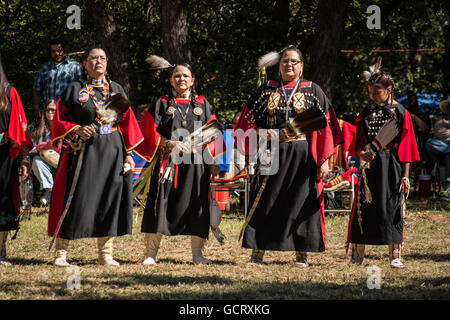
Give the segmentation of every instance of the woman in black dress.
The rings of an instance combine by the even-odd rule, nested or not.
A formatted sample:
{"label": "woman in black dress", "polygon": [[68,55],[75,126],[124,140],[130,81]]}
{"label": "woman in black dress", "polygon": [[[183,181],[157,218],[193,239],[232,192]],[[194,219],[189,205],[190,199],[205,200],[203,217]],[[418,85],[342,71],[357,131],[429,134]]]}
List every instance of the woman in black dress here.
{"label": "woman in black dress", "polygon": [[[419,156],[410,114],[403,106],[394,100],[394,81],[389,74],[379,71],[371,76],[368,82],[369,95],[371,100],[369,104],[361,110],[355,123],[356,129],[356,141],[353,155],[370,164],[365,171],[365,177],[361,177],[356,188],[357,193],[348,229],[347,248],[351,242],[352,263],[361,264],[364,258],[365,245],[388,245],[391,268],[403,268],[404,266],[401,261],[404,221],[402,214],[401,191],[407,193],[409,189],[409,168],[411,162],[419,161]],[[382,126],[390,119],[395,119],[399,132],[392,142],[376,153],[372,152],[371,144]],[[366,180],[371,197],[367,195],[364,179]]]}
{"label": "woman in black dress", "polygon": [[253,207],[258,197],[256,209],[250,212],[246,222],[242,246],[252,249],[251,263],[261,263],[265,250],[286,251],[296,251],[295,263],[301,266],[307,266],[307,252],[321,252],[325,250],[325,235],[322,179],[328,174],[327,160],[332,154],[336,145],[342,142],[342,135],[334,112],[327,98],[319,86],[312,82],[303,79],[303,56],[299,49],[291,45],[278,53],[270,53],[260,59],[268,65],[278,64],[280,77],[278,81],[271,80],[261,85],[245,105],[235,129],[237,147],[245,154],[251,156],[249,146],[243,139],[239,139],[239,130],[245,131],[256,130],[258,136],[263,128],[267,130],[268,138],[277,135],[279,130],[284,128],[295,116],[308,108],[319,108],[327,119],[327,126],[319,131],[315,131],[309,134],[300,134],[288,141],[280,142],[277,152],[279,167],[277,173],[270,175],[261,175],[251,189],[249,207]]}
{"label": "woman in black dress", "polygon": [[[21,100],[15,88],[10,85],[4,72],[0,56],[0,265],[11,265],[6,259],[6,243],[9,231],[14,230],[18,230],[19,226],[18,217],[20,213],[21,200],[19,190],[19,174],[22,180],[28,178],[31,168],[30,158],[28,154],[33,144],[27,132],[27,122]],[[20,152],[21,157],[18,157]]]}
{"label": "woman in black dress", "polygon": [[[132,110],[129,106],[125,112],[119,114],[113,123],[104,123],[99,114],[105,107],[105,103],[112,95],[119,94],[126,98],[124,90],[118,83],[109,80],[107,76],[107,56],[103,49],[96,47],[86,52],[82,62],[87,74],[87,80],[74,81],[68,87],[59,102],[53,125],[52,140],[55,145],[58,140],[65,138],[65,145],[62,152],[52,195],[48,229],[49,236],[54,236],[63,211],[68,204],[68,210],[58,234],[56,253],[54,264],[58,266],[68,266],[66,259],[66,250],[69,239],[98,237],[99,263],[105,265],[120,265],[112,257],[112,245],[113,237],[132,233],[132,177],[129,173],[134,167],[134,162],[130,153],[144,139]],[[79,136],[84,142],[84,151],[71,148],[66,141]],[[78,179],[73,194],[70,194],[75,175]],[[81,154],[83,156],[78,175],[76,171]],[[95,128],[91,125],[98,120],[103,123]],[[124,164],[129,164],[129,171],[124,170]]]}
{"label": "woman in black dress", "polygon": [[194,87],[195,78],[192,68],[187,64],[180,64],[172,67],[170,80],[171,86],[168,95],[160,97],[148,110],[143,117],[140,125],[145,138],[144,143],[135,150],[149,160],[156,162],[151,179],[151,184],[143,217],[141,231],[145,233],[145,254],[144,265],[151,265],[156,263],[156,257],[162,235],[172,236],[177,235],[190,235],[191,239],[192,258],[194,263],[210,263],[211,261],[203,257],[202,250],[206,239],[208,239],[210,222],[208,194],[211,174],[216,175],[219,171],[219,166],[213,163],[217,157],[213,144],[209,144],[202,153],[204,157],[194,163],[194,155],[189,156],[190,162],[177,164],[173,171],[173,178],[163,182],[159,182],[160,174],[166,166],[169,155],[173,149],[180,147],[182,137],[175,135],[182,130],[187,134],[193,133],[194,129],[216,119],[213,109],[205,97],[196,94]]}

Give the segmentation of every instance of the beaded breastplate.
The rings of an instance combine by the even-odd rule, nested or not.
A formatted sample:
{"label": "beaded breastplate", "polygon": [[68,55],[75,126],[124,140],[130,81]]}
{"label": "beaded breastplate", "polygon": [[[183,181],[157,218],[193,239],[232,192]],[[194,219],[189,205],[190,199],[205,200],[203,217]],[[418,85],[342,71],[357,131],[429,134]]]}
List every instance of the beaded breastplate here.
{"label": "beaded breastplate", "polygon": [[368,142],[371,142],[375,136],[376,136],[380,129],[385,123],[388,119],[394,118],[394,111],[387,107],[379,106],[381,105],[372,104],[369,109],[369,112],[365,120],[367,131],[367,136]]}

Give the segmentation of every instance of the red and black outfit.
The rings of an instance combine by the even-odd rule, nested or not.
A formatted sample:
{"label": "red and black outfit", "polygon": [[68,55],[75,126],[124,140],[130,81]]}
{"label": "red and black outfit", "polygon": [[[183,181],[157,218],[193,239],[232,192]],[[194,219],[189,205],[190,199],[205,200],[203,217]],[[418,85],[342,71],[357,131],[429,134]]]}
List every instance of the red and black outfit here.
{"label": "red and black outfit", "polygon": [[145,138],[144,143],[137,147],[135,151],[149,161],[156,161],[151,178],[151,182],[143,217],[141,231],[145,233],[160,233],[167,236],[178,235],[188,235],[195,236],[208,240],[210,220],[208,195],[210,182],[210,172],[208,164],[212,164],[217,157],[225,151],[217,148],[218,142],[210,142],[202,152],[200,161],[194,159],[195,155],[191,155],[191,162],[177,164],[174,169],[174,177],[164,182],[159,182],[160,175],[164,170],[168,161],[169,153],[161,152],[160,143],[161,137],[170,140],[182,141],[183,137],[176,136],[177,131],[184,129],[186,133],[190,134],[196,129],[210,121],[217,119],[213,109],[204,96],[196,96],[192,99],[178,98],[170,98],[166,96],[162,96],[150,107],[141,120],[140,125]]}
{"label": "red and black outfit", "polygon": [[[130,106],[121,116],[110,132],[105,134],[96,133],[89,139],[85,141],[85,148],[83,162],[71,204],[61,227],[58,237],[71,240],[80,238],[101,237],[113,237],[132,233],[132,210],[133,206],[132,191],[132,174],[123,174],[124,161],[127,153],[143,141],[143,136]],[[53,121],[52,140],[54,144],[68,135],[77,127],[94,123],[98,106],[95,102],[105,98],[105,87],[89,87],[86,82],[80,80],[71,83],[58,102],[57,110]],[[63,146],[60,161],[54,184],[48,222],[48,235],[52,237],[67,201],[80,151],[76,152],[68,146]],[[118,83],[111,81],[107,91],[108,95],[119,93],[126,97],[124,90]]]}
{"label": "red and black outfit", "polygon": [[20,213],[21,200],[20,199],[18,169],[19,165],[17,158],[23,146],[28,146],[32,148],[33,144],[27,132],[27,121],[21,101],[20,97],[15,88],[7,84],[5,87],[0,88],[0,90],[6,90],[8,101],[6,108],[3,112],[0,112],[0,133],[3,137],[0,144],[0,231],[16,230],[18,227],[17,217]]}
{"label": "red and black outfit", "polygon": [[[319,131],[315,131],[296,141],[280,142],[278,151],[279,161],[279,168],[277,173],[269,176],[267,183],[255,210],[245,230],[242,247],[257,250],[267,250],[308,252],[320,252],[325,250],[324,196],[322,180],[317,180],[317,170],[333,153],[335,146],[343,142],[342,136],[334,110],[320,87],[313,82],[304,80],[298,84],[294,81],[284,84],[277,81],[269,81],[258,88],[256,92],[247,102],[242,112],[234,131],[240,129],[244,131],[256,129],[281,129],[285,127],[290,119],[306,108],[316,107],[322,110],[327,120],[327,126]],[[262,176],[251,186],[249,208],[252,207],[264,177]],[[248,142],[236,140],[237,146],[245,155],[249,155],[250,147]],[[286,97],[293,96],[288,106]]]}
{"label": "red and black outfit", "polygon": [[[385,122],[392,118],[396,120],[397,125],[400,130],[396,138],[382,150],[378,152],[376,156],[365,171],[367,182],[372,198],[370,203],[365,202],[366,198],[364,189],[362,176],[356,188],[356,195],[350,220],[347,239],[347,248],[350,243],[358,244],[381,245],[401,244],[403,240],[403,232],[404,222],[401,216],[401,206],[400,202],[401,194],[399,190],[402,177],[402,162],[415,162],[420,160],[411,118],[409,113],[401,104],[382,106],[372,103],[361,110],[355,122],[356,132],[356,141],[351,152],[353,156],[358,156],[358,152],[365,148],[366,144],[371,143]],[[359,225],[358,214],[362,217],[361,226]]]}

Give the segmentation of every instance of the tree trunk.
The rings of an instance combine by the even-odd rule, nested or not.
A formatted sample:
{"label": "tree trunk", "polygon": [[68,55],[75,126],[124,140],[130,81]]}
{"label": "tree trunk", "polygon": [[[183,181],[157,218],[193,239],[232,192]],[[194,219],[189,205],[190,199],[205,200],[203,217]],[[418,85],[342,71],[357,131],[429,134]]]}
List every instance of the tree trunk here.
{"label": "tree trunk", "polygon": [[335,81],[337,60],[340,50],[341,40],[343,35],[347,4],[347,0],[320,0],[318,6],[318,25],[312,46],[311,53],[310,73],[304,77],[313,81],[321,87],[329,99],[332,99],[334,83]]}
{"label": "tree trunk", "polygon": [[172,64],[191,62],[191,55],[188,44],[188,33],[189,29],[188,20],[188,0],[162,0],[161,6],[162,10],[161,20],[162,24],[163,56]]}
{"label": "tree trunk", "polygon": [[129,43],[127,37],[116,28],[116,24],[113,17],[110,12],[104,0],[92,0],[87,7],[87,13],[89,22],[93,29],[102,48],[105,49],[108,59],[108,73],[111,79],[119,83],[123,88],[129,99],[134,107],[139,104],[140,93],[137,89],[137,81],[131,63]]}
{"label": "tree trunk", "polygon": [[[413,89],[409,89],[405,92],[407,93],[408,109],[409,112],[417,115],[419,112],[419,106],[417,97],[416,93]],[[405,33],[409,48],[413,49],[417,49],[419,46],[417,32],[413,23],[410,22],[409,27],[410,32]],[[417,69],[420,59],[420,54],[414,51],[410,51],[408,56],[409,62],[410,70],[413,75],[417,75]],[[413,82],[414,84],[414,79]]]}

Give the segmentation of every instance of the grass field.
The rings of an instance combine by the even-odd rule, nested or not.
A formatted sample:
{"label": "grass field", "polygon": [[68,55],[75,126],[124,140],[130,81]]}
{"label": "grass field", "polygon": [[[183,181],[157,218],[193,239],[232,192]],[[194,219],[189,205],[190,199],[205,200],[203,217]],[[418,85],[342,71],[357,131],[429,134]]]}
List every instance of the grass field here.
{"label": "grass field", "polygon": [[[242,216],[237,214],[226,214],[220,227],[227,237],[225,245],[221,246],[211,234],[204,250],[204,256],[214,261],[213,265],[195,265],[191,263],[190,242],[189,237],[163,237],[158,257],[159,264],[150,267],[141,265],[144,247],[143,235],[140,231],[141,211],[135,224],[133,234],[115,239],[114,257],[122,264],[117,268],[97,265],[96,241],[92,238],[72,241],[68,255],[68,261],[80,268],[80,288],[71,290],[66,285],[73,275],[64,268],[52,266],[53,254],[47,251],[50,239],[46,234],[47,214],[45,209],[34,209],[31,220],[23,221],[17,239],[8,241],[8,257],[13,266],[0,266],[0,299],[41,300],[95,299],[214,300],[370,299],[450,299],[450,214],[450,203],[437,200],[418,200],[410,199],[408,205],[408,221],[411,226],[405,233],[405,244],[404,261],[406,268],[402,270],[391,270],[388,261],[387,246],[369,246],[363,266],[356,266],[349,263],[345,255],[345,244],[348,216],[326,217],[327,249],[324,253],[313,253],[309,255],[310,266],[306,269],[293,264],[293,252],[267,252],[262,265],[248,264],[250,250],[241,248],[237,238],[243,222]],[[381,289],[369,289],[367,285],[372,264],[379,267],[381,283]]]}

